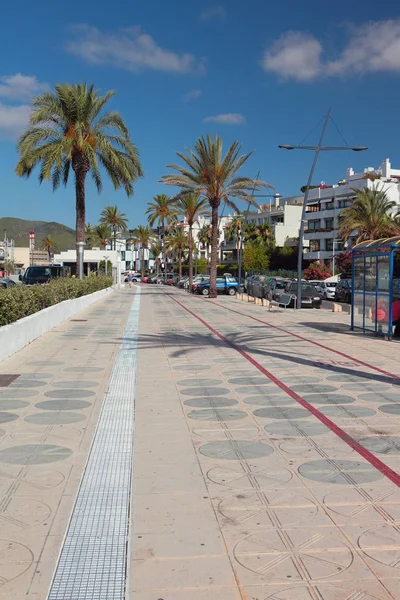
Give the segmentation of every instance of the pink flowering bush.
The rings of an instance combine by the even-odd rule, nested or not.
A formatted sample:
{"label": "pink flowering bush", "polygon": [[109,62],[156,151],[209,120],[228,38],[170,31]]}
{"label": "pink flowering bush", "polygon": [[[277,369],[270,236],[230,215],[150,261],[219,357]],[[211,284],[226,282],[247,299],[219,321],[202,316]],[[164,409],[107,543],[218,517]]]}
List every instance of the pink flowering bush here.
{"label": "pink flowering bush", "polygon": [[314,262],[309,265],[304,271],[304,279],[309,280],[324,280],[332,275],[331,271],[329,267],[322,263]]}

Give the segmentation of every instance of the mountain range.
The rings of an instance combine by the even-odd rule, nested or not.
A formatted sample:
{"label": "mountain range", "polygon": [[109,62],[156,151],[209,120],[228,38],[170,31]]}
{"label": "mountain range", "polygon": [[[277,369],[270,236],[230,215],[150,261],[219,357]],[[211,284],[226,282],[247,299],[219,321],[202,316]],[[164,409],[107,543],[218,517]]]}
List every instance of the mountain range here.
{"label": "mountain range", "polygon": [[33,221],[10,217],[0,218],[0,238],[4,238],[4,230],[6,230],[7,238],[14,240],[16,247],[29,247],[29,232],[34,229],[35,235],[35,248],[40,249],[42,241],[46,236],[50,236],[56,243],[61,251],[75,248],[76,239],[75,236],[75,230],[57,222],[53,222]]}

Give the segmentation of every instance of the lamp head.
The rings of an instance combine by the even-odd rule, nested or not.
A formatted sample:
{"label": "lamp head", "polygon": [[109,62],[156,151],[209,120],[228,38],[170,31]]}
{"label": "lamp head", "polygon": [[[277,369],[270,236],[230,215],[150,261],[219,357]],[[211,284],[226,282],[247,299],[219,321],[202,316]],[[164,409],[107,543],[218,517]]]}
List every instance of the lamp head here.
{"label": "lamp head", "polygon": [[351,148],[352,151],[359,152],[364,151],[368,149],[368,147],[362,146],[356,146]]}
{"label": "lamp head", "polygon": [[281,149],[290,150],[296,149],[295,148],[295,146],[286,144],[282,145],[277,146]]}

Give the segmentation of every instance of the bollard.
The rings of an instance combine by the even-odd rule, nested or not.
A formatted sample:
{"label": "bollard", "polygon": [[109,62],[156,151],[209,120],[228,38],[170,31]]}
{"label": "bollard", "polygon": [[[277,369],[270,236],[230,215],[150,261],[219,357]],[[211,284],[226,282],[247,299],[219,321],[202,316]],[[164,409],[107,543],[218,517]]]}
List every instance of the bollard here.
{"label": "bollard", "polygon": [[262,306],[269,308],[270,302],[268,299],[263,298],[262,301]]}
{"label": "bollard", "polygon": [[332,312],[342,312],[342,306],[339,304],[333,303],[332,306]]}

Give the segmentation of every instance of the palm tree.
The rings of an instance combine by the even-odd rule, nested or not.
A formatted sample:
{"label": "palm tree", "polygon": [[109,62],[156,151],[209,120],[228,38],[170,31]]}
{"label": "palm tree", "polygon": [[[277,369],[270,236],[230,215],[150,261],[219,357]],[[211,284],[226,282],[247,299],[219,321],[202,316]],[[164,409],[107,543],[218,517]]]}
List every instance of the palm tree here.
{"label": "palm tree", "polygon": [[[101,97],[94,86],[84,84],[60,84],[55,86],[54,92],[46,92],[32,101],[33,108],[30,118],[30,126],[20,138],[18,144],[20,158],[15,171],[21,177],[29,177],[36,166],[40,166],[39,181],[52,181],[53,190],[57,189],[61,182],[67,186],[71,167],[75,175],[76,216],[76,241],[82,243],[85,239],[85,187],[87,174],[90,172],[99,193],[102,189],[100,166],[104,168],[116,189],[123,188],[128,196],[133,195],[133,183],[143,175],[137,150],[130,138],[127,127],[118,112],[101,113],[115,92],[110,91]],[[77,245],[77,264],[79,264]]]}
{"label": "palm tree", "polygon": [[244,219],[242,215],[235,215],[226,226],[225,229],[227,235],[228,241],[233,240],[236,242],[236,246],[237,258],[239,258],[240,248],[240,241],[244,224]]}
{"label": "palm tree", "polygon": [[48,255],[49,263],[51,260],[54,255],[54,253],[59,252],[59,248],[57,244],[52,238],[49,234],[48,236],[44,237],[42,241],[40,249],[43,250],[47,251]]}
{"label": "palm tree", "polygon": [[154,258],[156,267],[156,275],[158,278],[159,274],[159,269],[161,261],[160,259],[160,255],[162,252],[162,246],[160,242],[156,240],[155,240],[151,243],[150,247],[150,251]]}
{"label": "palm tree", "polygon": [[164,264],[164,273],[166,274],[167,269],[166,258],[165,245],[166,225],[168,225],[175,221],[177,213],[173,205],[174,199],[164,194],[160,194],[153,197],[153,202],[148,202],[148,207],[146,211],[148,218],[149,225],[153,227],[155,225],[162,228],[162,235],[161,239],[162,251],[162,257]]}
{"label": "palm tree", "polygon": [[395,221],[390,215],[396,205],[394,201],[389,200],[385,191],[374,188],[373,189],[365,188],[361,190],[353,190],[356,196],[351,205],[340,212],[338,217],[339,221],[338,233],[340,238],[347,241],[353,232],[356,232],[356,243],[367,240],[374,240],[392,235],[398,234],[398,228]]}
{"label": "palm tree", "polygon": [[93,243],[96,237],[95,228],[89,221],[85,226],[85,240],[86,248],[91,249],[92,249]]}
{"label": "palm tree", "polygon": [[181,194],[176,199],[175,206],[178,214],[183,216],[189,229],[188,234],[189,267],[189,290],[192,290],[193,274],[193,226],[195,222],[198,222],[199,217],[209,213],[207,210],[208,203],[206,198],[201,199],[198,195],[192,194]]}
{"label": "palm tree", "polygon": [[179,279],[182,279],[182,259],[184,251],[188,248],[188,237],[185,232],[182,226],[180,226],[171,231],[171,233],[167,236],[165,245],[167,250],[169,250],[176,254],[178,258],[179,275]]}
{"label": "palm tree", "polygon": [[212,235],[212,231],[211,224],[209,223],[205,223],[198,233],[197,236],[198,240],[204,249],[205,246],[206,250],[207,262],[209,262],[209,250],[211,243]]}
{"label": "palm tree", "polygon": [[96,242],[97,242],[105,249],[111,238],[111,231],[108,225],[103,224],[99,224],[95,229],[94,231]]}
{"label": "palm tree", "polygon": [[100,214],[100,223],[108,225],[111,229],[113,233],[113,242],[114,250],[116,250],[116,242],[118,233],[127,229],[128,221],[125,213],[120,212],[117,206],[108,206],[103,209]]}
{"label": "palm tree", "polygon": [[202,137],[197,140],[193,151],[189,150],[187,154],[177,153],[184,162],[185,166],[173,165],[167,167],[173,169],[178,173],[162,176],[162,182],[168,185],[179,187],[183,192],[190,192],[208,200],[212,213],[211,223],[212,227],[210,278],[210,298],[217,297],[216,285],[219,227],[219,207],[223,202],[235,211],[240,212],[230,197],[258,206],[251,193],[260,188],[269,186],[265,182],[237,176],[238,172],[252,154],[240,155],[241,145],[237,142],[232,143],[224,157],[223,154],[223,141],[218,135],[213,140],[209,134],[206,138]]}
{"label": "palm tree", "polygon": [[144,277],[145,267],[145,262],[144,258],[145,254],[145,250],[149,245],[154,237],[154,233],[152,229],[148,226],[139,225],[137,228],[132,231],[131,236],[132,241],[139,246],[142,251],[141,268],[141,274],[142,278]]}

